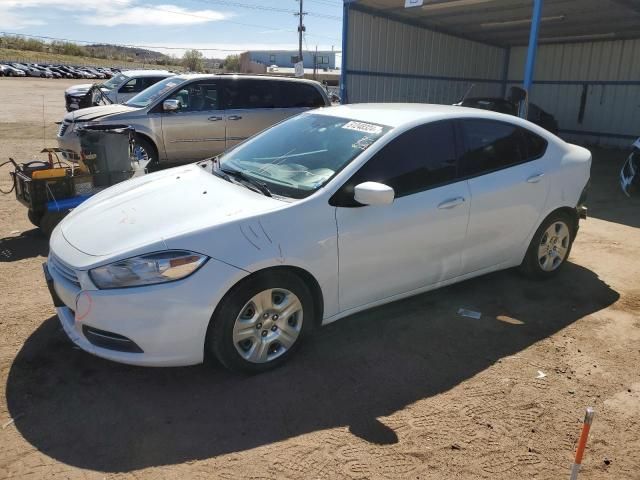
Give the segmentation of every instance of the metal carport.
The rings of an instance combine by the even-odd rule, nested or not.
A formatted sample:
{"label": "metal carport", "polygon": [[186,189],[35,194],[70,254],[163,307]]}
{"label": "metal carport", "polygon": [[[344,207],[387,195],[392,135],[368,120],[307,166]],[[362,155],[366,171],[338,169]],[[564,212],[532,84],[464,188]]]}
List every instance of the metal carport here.
{"label": "metal carport", "polygon": [[559,123],[562,136],[575,142],[619,146],[625,146],[640,135],[640,0],[405,0],[418,6],[406,8],[404,0],[344,0],[341,97],[347,102],[411,102],[452,103],[459,101],[471,84],[475,84],[472,96],[504,96],[511,84],[528,87],[530,100],[554,115]]}

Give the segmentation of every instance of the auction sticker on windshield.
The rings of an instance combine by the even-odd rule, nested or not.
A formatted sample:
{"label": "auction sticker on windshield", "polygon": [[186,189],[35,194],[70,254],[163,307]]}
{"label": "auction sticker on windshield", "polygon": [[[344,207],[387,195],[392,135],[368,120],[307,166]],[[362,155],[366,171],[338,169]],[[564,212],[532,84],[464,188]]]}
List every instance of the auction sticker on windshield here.
{"label": "auction sticker on windshield", "polygon": [[378,125],[361,122],[355,121],[351,121],[347,123],[341,128],[362,132],[367,133],[380,134],[384,128],[382,126]]}

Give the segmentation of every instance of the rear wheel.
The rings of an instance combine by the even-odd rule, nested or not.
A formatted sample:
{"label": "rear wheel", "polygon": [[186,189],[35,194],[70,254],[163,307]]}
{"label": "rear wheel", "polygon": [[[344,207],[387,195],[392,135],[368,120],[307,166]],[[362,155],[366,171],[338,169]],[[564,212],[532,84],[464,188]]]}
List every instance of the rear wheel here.
{"label": "rear wheel", "polygon": [[53,231],[57,225],[70,211],[58,212],[52,212],[46,211],[42,217],[40,222],[39,227],[46,237],[50,237]]}
{"label": "rear wheel", "polygon": [[31,209],[29,209],[27,213],[28,218],[29,220],[34,226],[39,227],[43,216],[43,212],[36,212]]}
{"label": "rear wheel", "polygon": [[555,275],[564,264],[569,256],[576,232],[575,222],[566,213],[558,212],[549,216],[540,226],[534,235],[524,260],[520,269],[527,275],[538,278],[547,278]]}
{"label": "rear wheel", "polygon": [[277,367],[289,358],[299,346],[303,338],[310,334],[315,320],[313,298],[308,288],[298,276],[289,271],[273,271],[255,275],[232,289],[221,302],[214,315],[207,339],[207,348],[225,366],[233,370],[254,373],[265,371]]}

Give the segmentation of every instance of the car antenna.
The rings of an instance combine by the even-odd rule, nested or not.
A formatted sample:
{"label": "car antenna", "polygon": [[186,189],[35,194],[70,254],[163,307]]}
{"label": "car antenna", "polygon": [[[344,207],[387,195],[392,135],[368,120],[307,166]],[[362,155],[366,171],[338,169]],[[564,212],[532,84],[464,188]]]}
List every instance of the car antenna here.
{"label": "car antenna", "polygon": [[459,103],[463,103],[469,94],[475,86],[475,83],[472,83],[466,91],[463,96]]}

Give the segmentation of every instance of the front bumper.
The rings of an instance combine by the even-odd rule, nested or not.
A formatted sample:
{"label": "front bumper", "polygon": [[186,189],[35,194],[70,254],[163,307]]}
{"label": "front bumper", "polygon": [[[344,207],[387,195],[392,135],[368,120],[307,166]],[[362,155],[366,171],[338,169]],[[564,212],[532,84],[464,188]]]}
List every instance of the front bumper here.
{"label": "front bumper", "polygon": [[[100,357],[122,363],[144,366],[181,366],[197,364],[203,362],[206,332],[215,307],[231,286],[247,274],[243,271],[212,258],[195,273],[184,280],[152,286],[110,290],[98,290],[91,286],[87,272],[78,271],[78,282],[70,281],[68,271],[55,266],[63,261],[57,257],[52,261],[50,257],[52,268],[48,268],[54,300],[58,298],[61,304],[56,310],[63,329],[72,342],[85,351]],[[138,348],[119,348],[112,343],[120,337]],[[109,343],[96,341],[95,332],[109,334]]]}

